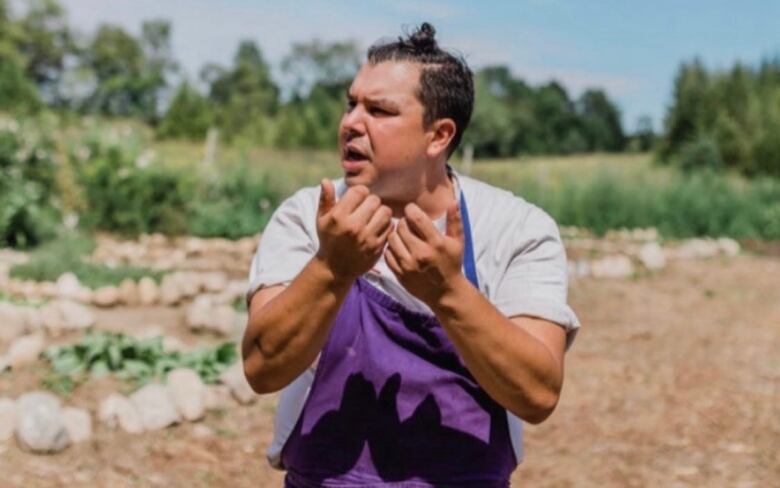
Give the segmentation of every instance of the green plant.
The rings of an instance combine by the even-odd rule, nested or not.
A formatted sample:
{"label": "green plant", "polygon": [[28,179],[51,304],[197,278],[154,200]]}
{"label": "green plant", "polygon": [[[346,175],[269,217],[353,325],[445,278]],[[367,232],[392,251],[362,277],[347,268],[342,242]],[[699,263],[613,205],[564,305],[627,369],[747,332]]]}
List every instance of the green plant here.
{"label": "green plant", "polygon": [[46,386],[57,391],[68,392],[90,377],[100,377],[111,373],[135,386],[141,386],[152,380],[162,380],[170,370],[182,367],[194,369],[205,383],[216,383],[220,374],[234,363],[238,357],[235,343],[227,342],[211,347],[204,347],[190,352],[165,352],[161,336],[141,340],[119,333],[88,332],[79,343],[48,348],[44,353],[44,358],[50,362],[52,373],[46,380]]}

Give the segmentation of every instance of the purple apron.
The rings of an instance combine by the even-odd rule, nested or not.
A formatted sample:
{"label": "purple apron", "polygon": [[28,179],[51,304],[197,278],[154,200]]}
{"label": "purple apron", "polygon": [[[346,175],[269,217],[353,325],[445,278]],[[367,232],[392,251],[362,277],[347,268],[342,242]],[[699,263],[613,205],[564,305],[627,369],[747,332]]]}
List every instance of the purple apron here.
{"label": "purple apron", "polygon": [[[510,437],[505,409],[489,397],[469,372],[435,316],[410,310],[359,277],[349,291],[332,325],[329,337],[322,351],[310,392],[300,416],[282,451],[282,463],[287,471],[285,486],[290,488],[329,487],[418,487],[441,486],[474,487],[506,487],[517,464]],[[468,213],[462,191],[460,201],[465,234],[464,271],[469,280],[478,288]]]}

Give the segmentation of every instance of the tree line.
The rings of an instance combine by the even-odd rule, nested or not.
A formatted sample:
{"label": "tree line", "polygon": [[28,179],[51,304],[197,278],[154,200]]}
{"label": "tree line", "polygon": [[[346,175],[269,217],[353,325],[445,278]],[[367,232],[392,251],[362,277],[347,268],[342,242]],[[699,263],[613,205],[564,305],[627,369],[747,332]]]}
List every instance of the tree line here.
{"label": "tree line", "polygon": [[[186,78],[171,49],[172,24],[166,20],[145,20],[137,37],[119,26],[104,24],[88,35],[67,25],[64,8],[54,0],[30,0],[23,12],[12,12],[9,0],[0,0],[0,110],[27,112],[51,109],[75,113],[139,118],[152,125],[160,138],[202,139],[210,127],[217,127],[221,138],[229,142],[244,139],[258,145],[282,148],[332,148],[336,145],[335,129],[345,107],[345,91],[363,59],[362,49],[353,41],[325,42],[315,40],[294,44],[279,66],[284,84],[275,79],[260,46],[252,40],[241,40],[229,65],[209,64],[203,67],[195,80]],[[575,100],[558,81],[535,87],[512,75],[507,66],[491,66],[475,72],[477,99],[472,125],[465,138],[479,157],[509,157],[522,154],[555,154],[595,151],[619,151],[625,149],[628,140],[622,127],[618,107],[601,88],[588,90]]]}

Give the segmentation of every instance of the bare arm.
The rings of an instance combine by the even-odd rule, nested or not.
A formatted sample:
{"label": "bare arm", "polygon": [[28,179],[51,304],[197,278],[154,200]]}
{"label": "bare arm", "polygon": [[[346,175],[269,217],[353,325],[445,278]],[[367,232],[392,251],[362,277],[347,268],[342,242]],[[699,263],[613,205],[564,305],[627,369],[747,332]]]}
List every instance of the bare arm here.
{"label": "bare arm", "polygon": [[320,243],[320,249],[287,287],[275,286],[260,290],[253,296],[250,304],[248,324],[242,342],[245,375],[252,388],[259,393],[273,392],[289,384],[313,362],[326,342],[331,324],[354,280],[373,266],[381,254],[390,230],[390,209],[382,205],[376,196],[370,195],[366,187],[358,186],[350,188],[339,202],[335,203],[335,192],[331,182],[323,182],[317,218],[317,227]]}

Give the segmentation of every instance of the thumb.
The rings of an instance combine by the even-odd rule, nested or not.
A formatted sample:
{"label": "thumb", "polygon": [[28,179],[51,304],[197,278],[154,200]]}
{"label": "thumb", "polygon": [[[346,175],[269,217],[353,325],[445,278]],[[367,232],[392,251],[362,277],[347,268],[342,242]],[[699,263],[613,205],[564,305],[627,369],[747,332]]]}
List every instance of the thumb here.
{"label": "thumb", "polygon": [[446,235],[457,239],[462,242],[464,239],[463,226],[459,204],[456,200],[450,206],[447,211],[446,224]]}
{"label": "thumb", "polygon": [[319,201],[318,216],[326,215],[335,205],[335,189],[331,180],[326,178],[321,181],[321,189]]}

